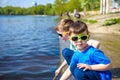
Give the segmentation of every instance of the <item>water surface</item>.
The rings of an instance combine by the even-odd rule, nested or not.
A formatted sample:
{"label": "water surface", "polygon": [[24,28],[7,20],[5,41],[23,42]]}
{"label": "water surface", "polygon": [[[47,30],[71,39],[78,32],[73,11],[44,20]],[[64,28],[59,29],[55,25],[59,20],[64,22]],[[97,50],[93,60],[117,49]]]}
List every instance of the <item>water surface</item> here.
{"label": "water surface", "polygon": [[51,16],[0,16],[0,80],[50,80],[53,78],[55,69],[58,67],[59,61],[59,42],[56,34],[53,28],[56,25],[57,21],[56,22],[57,17]]}

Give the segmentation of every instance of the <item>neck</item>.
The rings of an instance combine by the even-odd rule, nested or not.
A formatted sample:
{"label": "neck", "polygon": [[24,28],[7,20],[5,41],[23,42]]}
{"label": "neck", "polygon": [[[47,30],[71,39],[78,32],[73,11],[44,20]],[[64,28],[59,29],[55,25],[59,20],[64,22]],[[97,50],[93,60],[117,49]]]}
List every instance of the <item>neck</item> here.
{"label": "neck", "polygon": [[85,51],[89,46],[87,43],[86,45],[82,50],[78,50],[81,52]]}

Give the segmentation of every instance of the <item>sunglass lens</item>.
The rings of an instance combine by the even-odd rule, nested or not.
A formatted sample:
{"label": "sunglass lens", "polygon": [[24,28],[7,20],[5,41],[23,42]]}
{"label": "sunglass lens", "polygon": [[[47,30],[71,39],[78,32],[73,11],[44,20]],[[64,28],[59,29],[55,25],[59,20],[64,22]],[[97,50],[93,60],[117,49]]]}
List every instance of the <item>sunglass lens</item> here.
{"label": "sunglass lens", "polygon": [[87,36],[81,36],[81,40],[86,40],[87,38]]}
{"label": "sunglass lens", "polygon": [[77,41],[78,39],[78,37],[72,37],[72,39],[71,37],[72,41]]}
{"label": "sunglass lens", "polygon": [[63,37],[62,34],[58,33],[59,36],[62,37]]}

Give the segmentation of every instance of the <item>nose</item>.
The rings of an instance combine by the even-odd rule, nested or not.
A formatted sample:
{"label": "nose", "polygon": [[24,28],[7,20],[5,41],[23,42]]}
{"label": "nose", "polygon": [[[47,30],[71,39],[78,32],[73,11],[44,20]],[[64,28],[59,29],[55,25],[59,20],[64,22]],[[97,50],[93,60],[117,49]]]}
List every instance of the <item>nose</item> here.
{"label": "nose", "polygon": [[80,39],[79,38],[77,42],[80,42],[81,44],[82,40]]}

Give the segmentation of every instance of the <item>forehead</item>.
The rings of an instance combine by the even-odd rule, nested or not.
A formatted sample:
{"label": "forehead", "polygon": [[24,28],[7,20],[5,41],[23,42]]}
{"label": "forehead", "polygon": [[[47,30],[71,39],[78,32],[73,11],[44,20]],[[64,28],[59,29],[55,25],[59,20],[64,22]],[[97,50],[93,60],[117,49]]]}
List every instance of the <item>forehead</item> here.
{"label": "forehead", "polygon": [[82,35],[87,35],[87,32],[85,31],[79,34],[71,33],[71,36],[75,36]]}
{"label": "forehead", "polygon": [[60,29],[56,32],[61,33],[68,32],[66,31],[62,31],[64,30]]}

